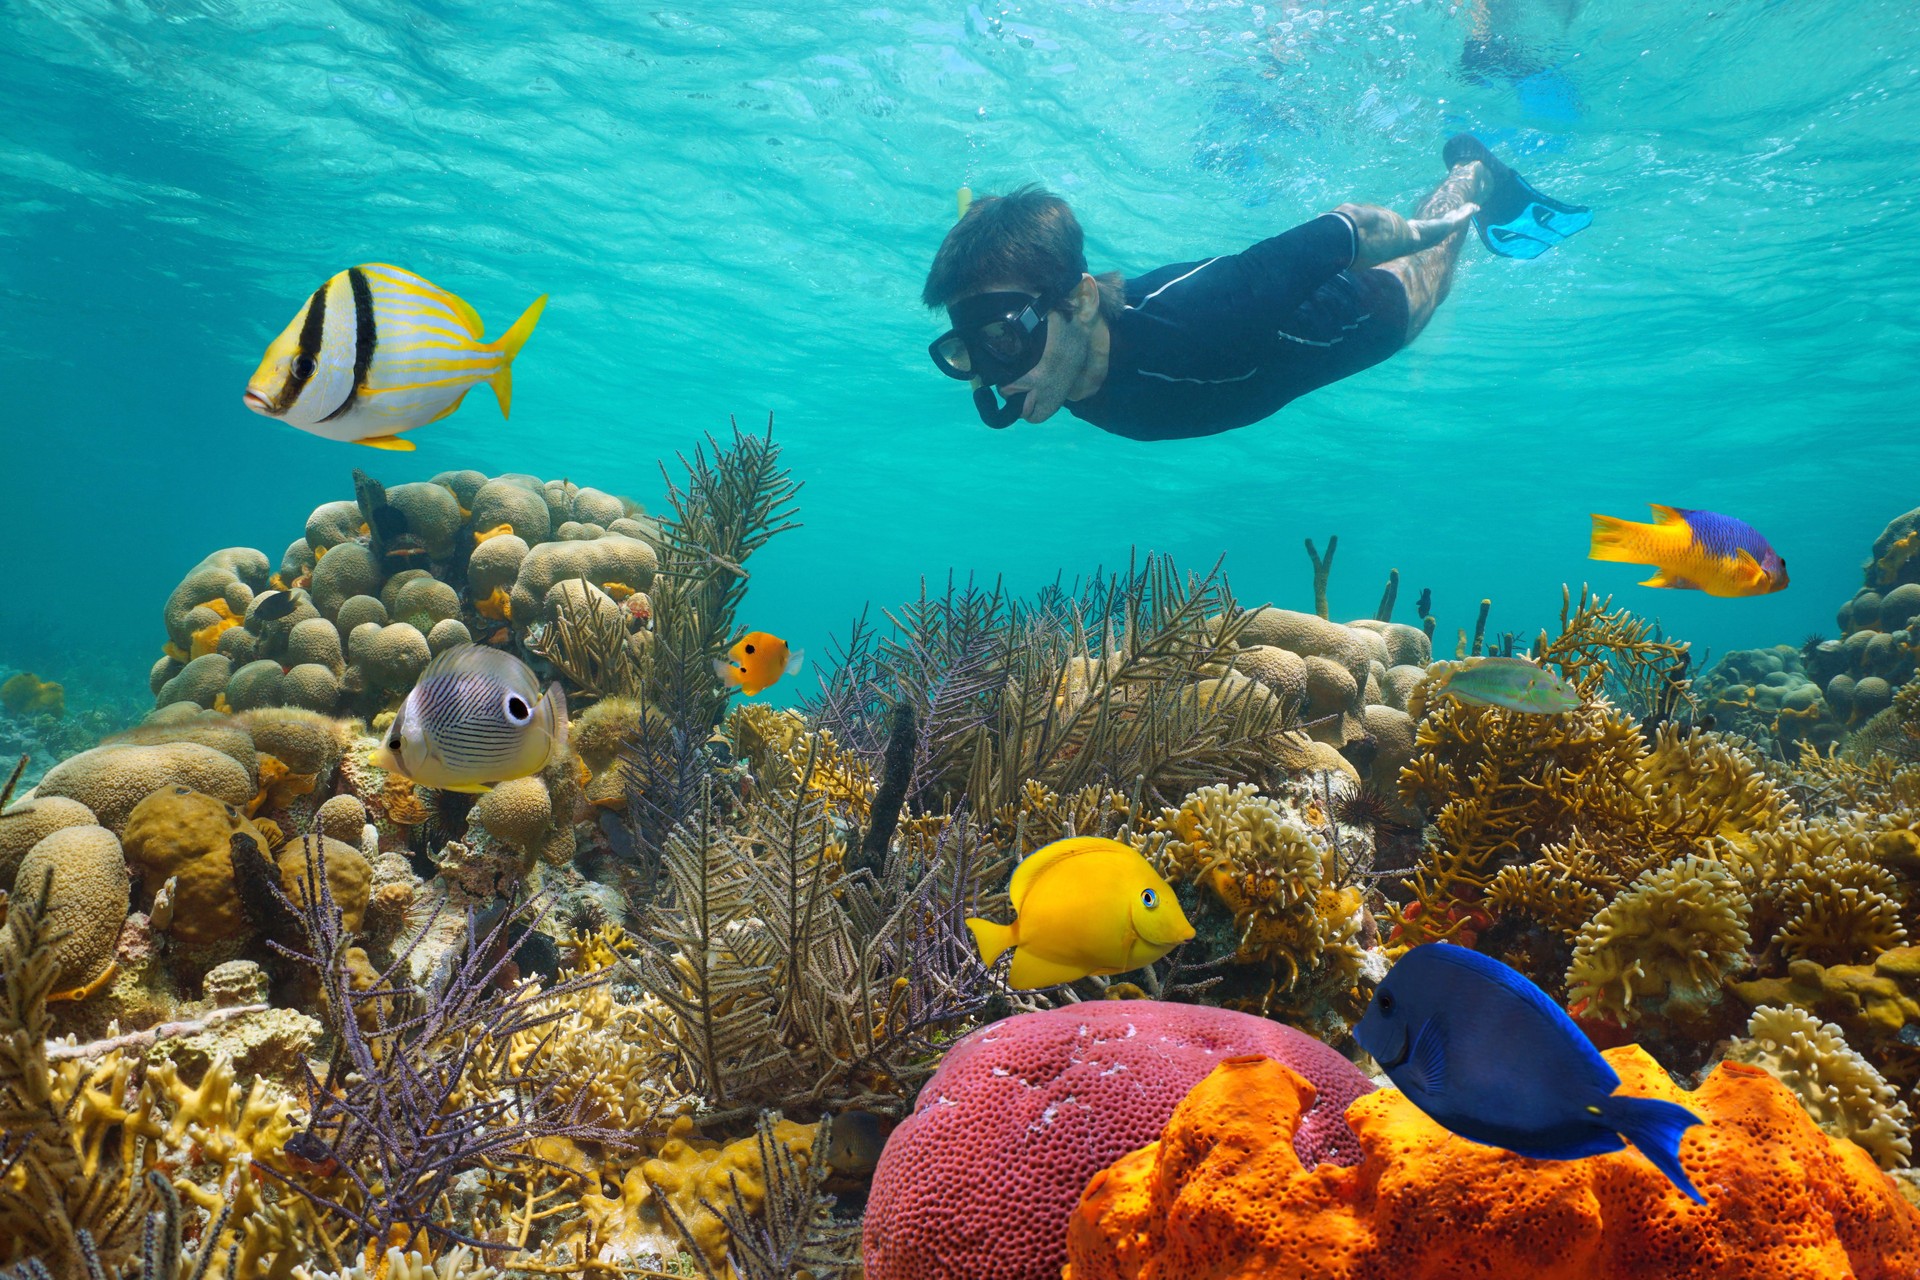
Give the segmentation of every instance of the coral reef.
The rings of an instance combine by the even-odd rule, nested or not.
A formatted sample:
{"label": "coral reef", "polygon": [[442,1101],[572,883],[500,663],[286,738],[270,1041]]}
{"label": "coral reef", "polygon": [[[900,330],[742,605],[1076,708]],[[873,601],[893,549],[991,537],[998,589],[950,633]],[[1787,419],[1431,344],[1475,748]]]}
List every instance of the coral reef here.
{"label": "coral reef", "polygon": [[952,1049],[882,1153],[866,1215],[864,1258],[868,1280],[1050,1279],[1060,1274],[1067,1218],[1090,1174],[1154,1137],[1184,1095],[1226,1056],[1260,1052],[1289,1063],[1319,1084],[1321,1096],[1289,1139],[1302,1162],[1351,1162],[1358,1151],[1341,1115],[1347,1103],[1373,1087],[1349,1062],[1317,1041],[1288,1027],[1224,1009],[1120,1000],[1023,1014],[978,1030]]}
{"label": "coral reef", "polygon": [[1316,1097],[1313,1085],[1279,1062],[1250,1056],[1223,1061],[1174,1111],[1162,1138],[1093,1175],[1072,1215],[1067,1238],[1069,1280],[1223,1280],[1278,1275],[1348,1280],[1433,1280],[1470,1274],[1576,1280],[1655,1275],[1671,1280],[1739,1280],[1839,1275],[1894,1280],[1920,1269],[1920,1214],[1858,1146],[1830,1139],[1810,1121],[1793,1095],[1759,1068],[1728,1063],[1690,1094],[1676,1087],[1645,1052],[1631,1047],[1607,1052],[1628,1094],[1658,1097],[1687,1106],[1705,1121],[1682,1139],[1681,1156],[1708,1203],[1695,1206],[1635,1150],[1569,1161],[1535,1161],[1451,1135],[1392,1089],[1360,1098],[1347,1111],[1363,1153],[1357,1164],[1309,1166],[1297,1152],[1297,1127]]}
{"label": "coral reef", "polygon": [[[592,489],[516,475],[494,477],[471,491],[472,508],[459,500],[472,474],[450,472],[388,490],[371,481],[356,485],[355,500],[325,503],[307,518],[304,537],[292,543],[275,572],[262,552],[234,547],[213,554],[191,569],[167,598],[165,653],[150,676],[157,708],[180,702],[240,711],[276,706],[370,716],[403,695],[433,652],[463,638],[507,639],[553,617],[552,591],[578,578],[624,595],[647,592],[658,566],[657,531],[634,504]],[[263,614],[253,602],[275,591],[292,594],[293,609]],[[376,511],[405,530],[389,539],[372,528]],[[520,536],[489,537],[503,523]]]}
{"label": "coral reef", "polygon": [[[1241,606],[1220,568],[1186,574],[1158,555],[1026,598],[954,579],[849,632],[805,706],[781,711],[715,681],[768,543],[795,525],[797,485],[769,434],[735,431],[683,455],[657,515],[573,482],[457,470],[389,488],[355,472],[352,497],[321,505],[277,558],[235,547],[205,557],[168,596],[143,720],[108,723],[69,671],[65,718],[0,705],[0,728],[46,756],[38,789],[0,788],[0,888],[12,888],[0,1012],[0,1215],[67,1206],[0,1243],[0,1267],[44,1265],[56,1280],[337,1277],[674,1273],[741,1280],[849,1275],[863,1234],[868,1277],[1058,1275],[1066,1218],[1092,1170],[1159,1136],[1180,1098],[1227,1055],[1265,1052],[1312,1077],[1321,1101],[1295,1096],[1282,1128],[1305,1163],[1361,1157],[1340,1110],[1371,1085],[1337,1050],[1398,947],[1445,935],[1518,964],[1608,1043],[1631,1037],[1690,1080],[1719,1055],[1773,1071],[1821,1123],[1892,1167],[1907,1158],[1920,1051],[1920,682],[1901,687],[1884,626],[1906,598],[1905,526],[1876,551],[1877,608],[1848,607],[1849,720],[1805,709],[1837,705],[1825,644],[1734,657],[1713,675],[1753,685],[1767,724],[1693,693],[1687,646],[1583,591],[1532,651],[1580,689],[1578,711],[1535,717],[1437,695],[1429,592],[1416,627],[1393,623],[1394,574],[1376,617],[1336,622],[1324,605],[1334,546],[1313,550],[1316,611]],[[980,962],[962,920],[997,908],[1019,859],[1072,833],[1126,840],[1164,872],[1200,936],[1150,967],[1042,993],[1008,991]],[[467,641],[511,650],[568,693],[574,750],[477,798],[424,788],[375,766],[370,752],[430,655]],[[1837,1150],[1787,1136],[1783,1150],[1850,1196],[1863,1186]],[[1379,1159],[1442,1160],[1398,1111]],[[1468,651],[1514,653],[1483,602]],[[1425,1165],[1390,1185],[1406,1205],[1434,1192]],[[1727,1184],[1775,1193],[1762,1170]],[[1512,1177],[1489,1165],[1490,1205]]]}

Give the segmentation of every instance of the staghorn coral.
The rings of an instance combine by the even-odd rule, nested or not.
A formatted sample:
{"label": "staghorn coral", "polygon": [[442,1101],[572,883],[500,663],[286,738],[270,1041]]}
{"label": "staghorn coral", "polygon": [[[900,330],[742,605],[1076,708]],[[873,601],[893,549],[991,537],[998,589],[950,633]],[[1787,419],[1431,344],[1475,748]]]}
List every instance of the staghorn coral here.
{"label": "staghorn coral", "polygon": [[1592,1011],[1624,1022],[1650,1011],[1675,1017],[1718,1000],[1723,981],[1747,961],[1749,904],[1735,877],[1718,862],[1690,855],[1640,875],[1627,890],[1598,912],[1579,933],[1567,979],[1570,998]]}
{"label": "staghorn coral", "polygon": [[1909,1110],[1896,1091],[1866,1059],[1847,1045],[1842,1030],[1797,1008],[1762,1008],[1754,1010],[1744,1037],[1730,1044],[1725,1058],[1762,1068],[1792,1090],[1815,1122],[1831,1136],[1849,1139],[1866,1149],[1884,1170],[1907,1166],[1912,1153]]}
{"label": "staghorn coral", "polygon": [[1174,1111],[1161,1140],[1114,1163],[1089,1181],[1068,1226],[1066,1280],[1242,1280],[1281,1275],[1347,1280],[1448,1280],[1461,1276],[1526,1276],[1534,1280],[1605,1280],[1639,1275],[1674,1280],[1797,1280],[1814,1275],[1899,1280],[1920,1269],[1920,1216],[1864,1151],[1816,1129],[1789,1091],[1758,1068],[1725,1063],[1691,1094],[1675,1087],[1651,1056],[1633,1046],[1606,1053],[1628,1092],[1683,1104],[1705,1120],[1682,1139],[1682,1159],[1710,1203],[1694,1206],[1635,1150],[1565,1161],[1536,1161],[1456,1137],[1422,1114],[1396,1089],[1370,1094],[1347,1109],[1364,1154],[1357,1166],[1307,1168],[1294,1149],[1296,1118],[1313,1099],[1313,1087],[1278,1062],[1247,1057],[1225,1060]]}

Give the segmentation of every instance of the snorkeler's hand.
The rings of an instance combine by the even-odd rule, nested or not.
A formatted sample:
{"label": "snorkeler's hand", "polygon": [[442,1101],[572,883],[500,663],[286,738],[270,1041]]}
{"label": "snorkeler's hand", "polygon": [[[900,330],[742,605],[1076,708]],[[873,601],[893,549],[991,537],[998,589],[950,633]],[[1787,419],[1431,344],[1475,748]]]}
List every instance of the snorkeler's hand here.
{"label": "snorkeler's hand", "polygon": [[1364,270],[1438,245],[1466,226],[1480,206],[1467,203],[1436,218],[1409,220],[1384,207],[1348,203],[1337,207],[1334,212],[1346,218],[1355,228],[1357,251],[1351,270]]}

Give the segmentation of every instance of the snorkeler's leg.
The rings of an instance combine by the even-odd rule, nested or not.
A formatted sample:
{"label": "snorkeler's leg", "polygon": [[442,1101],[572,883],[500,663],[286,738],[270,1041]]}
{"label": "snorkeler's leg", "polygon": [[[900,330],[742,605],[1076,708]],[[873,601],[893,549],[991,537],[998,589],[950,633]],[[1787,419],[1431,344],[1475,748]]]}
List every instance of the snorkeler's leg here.
{"label": "snorkeler's leg", "polygon": [[[1419,334],[1449,290],[1456,262],[1471,226],[1465,223],[1438,246],[1379,265],[1378,269],[1396,276],[1406,293],[1408,306],[1407,342],[1411,341]],[[1480,204],[1491,183],[1491,176],[1483,165],[1475,161],[1455,166],[1439,187],[1424,200],[1415,218],[1428,219],[1439,217],[1468,204]]]}

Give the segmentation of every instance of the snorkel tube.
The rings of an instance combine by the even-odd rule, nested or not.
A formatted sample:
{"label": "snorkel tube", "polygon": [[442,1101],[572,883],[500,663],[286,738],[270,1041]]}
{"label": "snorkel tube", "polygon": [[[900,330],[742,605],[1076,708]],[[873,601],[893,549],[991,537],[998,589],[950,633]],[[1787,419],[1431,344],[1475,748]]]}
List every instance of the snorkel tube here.
{"label": "snorkel tube", "polygon": [[1024,408],[1026,392],[1016,392],[1002,404],[994,388],[975,377],[972,383],[973,389],[973,399],[978,413],[984,424],[993,429],[1005,429],[1019,419]]}

